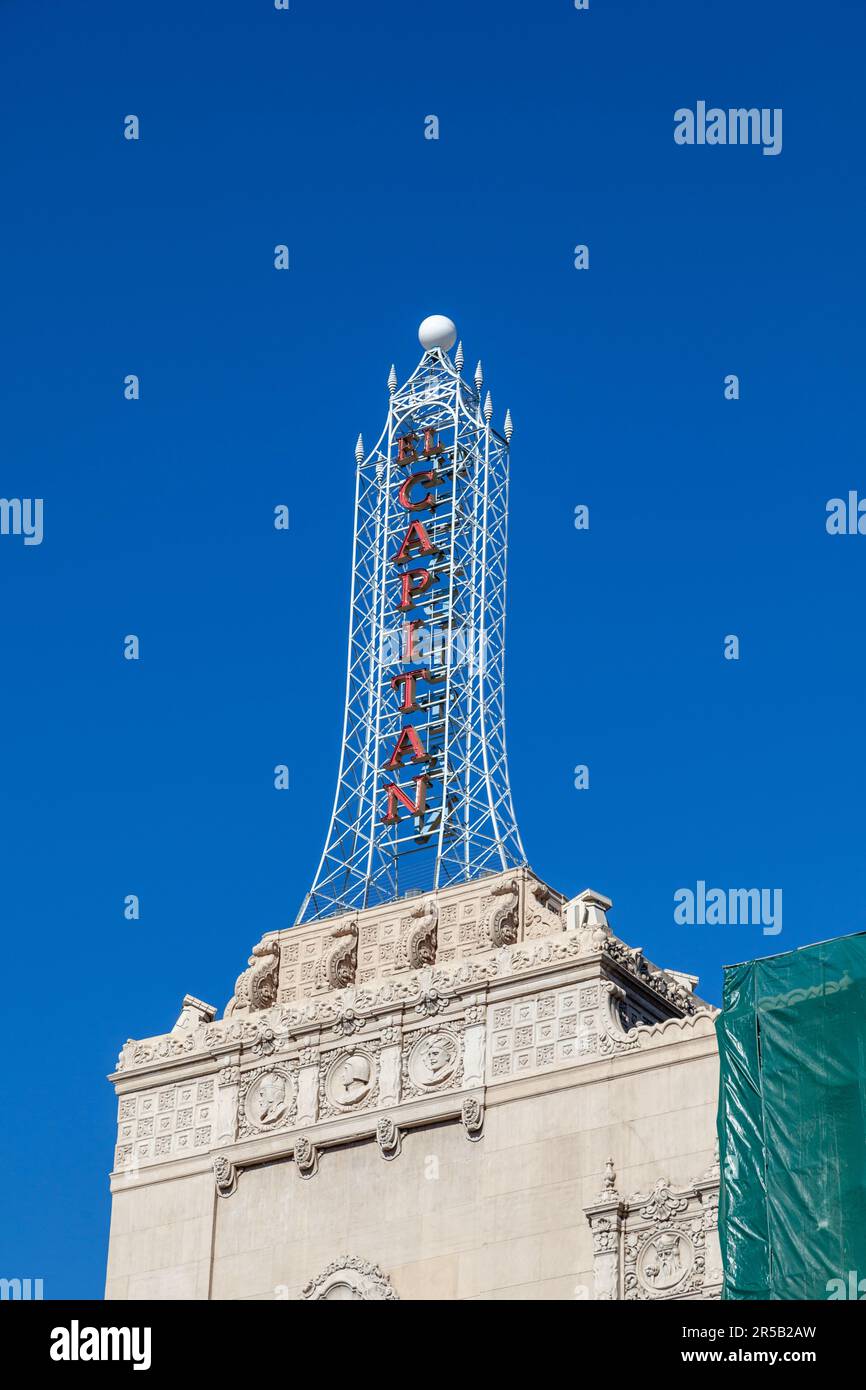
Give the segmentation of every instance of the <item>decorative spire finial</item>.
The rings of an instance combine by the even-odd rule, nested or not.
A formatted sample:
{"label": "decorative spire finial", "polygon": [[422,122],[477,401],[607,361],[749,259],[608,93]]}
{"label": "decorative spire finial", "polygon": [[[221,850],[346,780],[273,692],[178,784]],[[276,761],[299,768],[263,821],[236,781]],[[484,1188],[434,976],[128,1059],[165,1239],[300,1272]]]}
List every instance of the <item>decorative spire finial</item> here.
{"label": "decorative spire finial", "polygon": [[362,434],[359,433],[355,449],[355,454],[356,460],[359,465],[362,463],[365,453],[365,449]]}
{"label": "decorative spire finial", "polygon": [[485,419],[489,422],[493,413],[493,406],[491,392],[488,389],[484,405],[484,413]]}
{"label": "decorative spire finial", "polygon": [[506,412],[504,424],[504,434],[506,442],[510,442],[513,432],[513,423],[510,411],[508,408]]}
{"label": "decorative spire finial", "polygon": [[455,355],[454,362],[458,371],[462,370],[464,363],[464,356],[462,343],[462,339],[458,344]]}
{"label": "decorative spire finial", "polygon": [[481,361],[479,359],[475,372],[474,378],[477,390],[480,392],[484,377],[482,365]]}
{"label": "decorative spire finial", "polygon": [[616,1177],[613,1157],[609,1157],[606,1161],[604,1179],[600,1196],[602,1200],[607,1198],[611,1199],[618,1198],[619,1194],[616,1187]]}
{"label": "decorative spire finial", "polygon": [[397,387],[398,381],[394,364],[392,364],[390,370],[388,381],[388,386],[389,392],[393,395]]}

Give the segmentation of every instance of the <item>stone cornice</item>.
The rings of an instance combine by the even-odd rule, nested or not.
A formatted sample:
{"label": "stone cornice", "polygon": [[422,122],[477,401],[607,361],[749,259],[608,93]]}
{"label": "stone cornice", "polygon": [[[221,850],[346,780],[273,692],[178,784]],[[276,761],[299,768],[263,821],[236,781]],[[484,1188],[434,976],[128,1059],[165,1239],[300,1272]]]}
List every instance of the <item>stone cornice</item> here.
{"label": "stone cornice", "polygon": [[[611,936],[601,950],[579,930],[497,949],[450,966],[436,966],[320,995],[294,1005],[281,1005],[200,1025],[180,1035],[171,1033],[137,1041],[129,1040],[121,1052],[118,1069],[108,1078],[117,1083],[134,1074],[166,1073],[175,1065],[205,1058],[215,1059],[240,1047],[264,1058],[275,1051],[277,1043],[288,1035],[298,1039],[322,1029],[341,1028],[348,1015],[362,1027],[389,1011],[414,1011],[420,1016],[432,1016],[462,1007],[466,996],[482,990],[521,992],[535,981],[549,980],[566,966],[571,980],[601,976],[621,985],[626,996],[658,1012],[669,1009],[671,1018],[681,1018],[682,990],[667,997],[659,992],[657,979],[668,980],[669,976],[648,966],[642,955]],[[698,1000],[689,1000],[691,1014],[716,1013]]]}

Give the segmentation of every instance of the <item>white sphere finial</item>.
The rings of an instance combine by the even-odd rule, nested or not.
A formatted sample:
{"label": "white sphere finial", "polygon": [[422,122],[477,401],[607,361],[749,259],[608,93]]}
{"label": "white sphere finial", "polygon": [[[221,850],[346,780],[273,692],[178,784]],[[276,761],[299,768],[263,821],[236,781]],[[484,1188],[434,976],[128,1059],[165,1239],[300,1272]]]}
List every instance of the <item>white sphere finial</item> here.
{"label": "white sphere finial", "polygon": [[457,337],[457,327],[451,319],[441,315],[431,315],[424,319],[419,328],[418,333],[419,340],[425,351],[431,351],[437,349],[449,350],[455,342]]}

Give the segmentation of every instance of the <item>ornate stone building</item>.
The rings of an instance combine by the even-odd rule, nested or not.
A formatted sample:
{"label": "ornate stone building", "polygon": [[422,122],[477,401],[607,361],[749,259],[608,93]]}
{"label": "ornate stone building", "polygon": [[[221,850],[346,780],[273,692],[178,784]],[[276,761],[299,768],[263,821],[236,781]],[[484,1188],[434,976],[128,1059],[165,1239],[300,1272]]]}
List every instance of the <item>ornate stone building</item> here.
{"label": "ornate stone building", "polygon": [[721,1281],[716,1230],[717,1168],[713,1161],[717,1074],[713,1011],[695,995],[695,978],[656,967],[609,929],[609,900],[589,890],[568,902],[528,870],[512,801],[505,746],[504,689],[505,584],[511,413],[497,430],[481,362],[468,381],[453,321],[434,314],[418,329],[424,356],[401,388],[391,367],[386,425],[369,453],[359,436],[345,715],[336,797],[321,860],[295,925],[256,944],[220,1022],[215,1009],[188,995],[170,1034],[125,1044],[114,1076],[119,1108],[108,1282],[109,1298],[249,1299],[700,1298],[717,1296]]}
{"label": "ornate stone building", "polygon": [[125,1044],[113,1077],[119,1104],[107,1290],[108,1298],[229,1299],[654,1299],[719,1297],[721,1279],[716,1223],[718,1169],[714,1154],[717,1062],[712,1008],[696,997],[694,977],[658,968],[611,932],[608,899],[590,890],[567,902],[524,867],[267,936],[254,949],[220,1021],[214,1008],[188,995],[170,1033]]}

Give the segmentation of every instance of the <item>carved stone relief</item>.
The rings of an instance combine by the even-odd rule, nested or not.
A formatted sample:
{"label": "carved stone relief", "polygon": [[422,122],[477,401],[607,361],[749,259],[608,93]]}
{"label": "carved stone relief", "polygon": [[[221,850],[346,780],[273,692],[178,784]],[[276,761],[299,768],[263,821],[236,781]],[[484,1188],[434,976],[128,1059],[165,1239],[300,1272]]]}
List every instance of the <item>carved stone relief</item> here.
{"label": "carved stone relief", "polygon": [[345,989],[355,983],[358,953],[358,921],[353,919],[341,924],[328,933],[328,940],[319,963],[315,984],[316,992],[322,992]]}
{"label": "carved stone relief", "polygon": [[239,1114],[239,1132],[242,1137],[264,1132],[290,1127],[295,1117],[298,1088],[297,1074],[286,1065],[266,1065],[243,1075],[240,1085]]}
{"label": "carved stone relief", "polygon": [[661,1178],[649,1193],[637,1193],[624,1201],[615,1189],[612,1160],[609,1160],[605,1186],[597,1201],[585,1209],[592,1230],[595,1266],[596,1299],[636,1300],[641,1301],[678,1298],[717,1299],[721,1294],[722,1273],[717,1231],[718,1173],[712,1170],[688,1187],[676,1188]]}
{"label": "carved stone relief", "polygon": [[525,940],[536,940],[562,931],[564,927],[559,897],[545,883],[529,878],[527,882],[527,891],[525,905],[525,918],[523,936]]}
{"label": "carved stone relief", "polygon": [[517,880],[511,880],[493,887],[485,905],[483,921],[483,933],[490,945],[494,947],[513,945],[517,940],[519,928],[517,911],[519,899]]}
{"label": "carved stone relief", "polygon": [[461,1119],[469,1139],[476,1142],[482,1137],[484,1114],[482,1102],[477,1097],[467,1097],[463,1102],[461,1109]]}
{"label": "carved stone relief", "polygon": [[383,1157],[387,1160],[392,1160],[400,1154],[402,1143],[402,1137],[400,1129],[390,1117],[381,1117],[377,1123],[376,1138]]}
{"label": "carved stone relief", "polygon": [[377,1265],[352,1257],[346,1256],[329,1264],[316,1279],[311,1280],[303,1289],[300,1299],[312,1301],[400,1301],[388,1277]]}
{"label": "carved stone relief", "polygon": [[234,995],[224,1011],[226,1018],[267,1008],[276,1003],[280,963],[280,946],[275,939],[263,941],[254,947],[248,962],[248,967],[236,980]]}
{"label": "carved stone relief", "polygon": [[593,1059],[599,1055],[601,1026],[599,1014],[597,986],[590,989],[575,986],[546,992],[505,1004],[493,1004],[488,1012],[488,1068],[490,1081],[532,1073],[558,1065]]}
{"label": "carved stone relief", "polygon": [[443,1029],[430,1033],[426,1033],[414,1043],[410,1050],[408,1060],[408,1071],[411,1082],[420,1090],[432,1090],[444,1085],[453,1078],[459,1063],[459,1043],[454,1034]]}
{"label": "carved stone relief", "polygon": [[420,969],[436,962],[439,909],[435,898],[431,896],[418,905],[403,924],[395,964],[397,969]]}
{"label": "carved stone relief", "polygon": [[433,1023],[405,1035],[402,1068],[404,1097],[414,1097],[457,1086],[461,1083],[463,1067],[462,1050],[462,1025],[444,1025]]}
{"label": "carved stone relief", "polygon": [[219,1197],[226,1198],[231,1196],[237,1188],[238,1170],[224,1155],[216,1155],[213,1160],[213,1167],[216,1190]]}
{"label": "carved stone relief", "polygon": [[377,1041],[357,1046],[350,1046],[323,1054],[320,1075],[320,1114],[327,1116],[369,1106],[376,1097],[378,1078],[377,1074],[380,1045]]}
{"label": "carved stone relief", "polygon": [[122,1097],[119,1104],[118,1129],[118,1143],[115,1158],[115,1169],[135,1168],[210,1149],[216,1126],[216,1088],[214,1076],[177,1084],[172,1084]]}
{"label": "carved stone relief", "polygon": [[315,1175],[318,1169],[318,1150],[315,1144],[305,1135],[299,1135],[295,1142],[294,1158],[301,1178],[310,1179]]}

